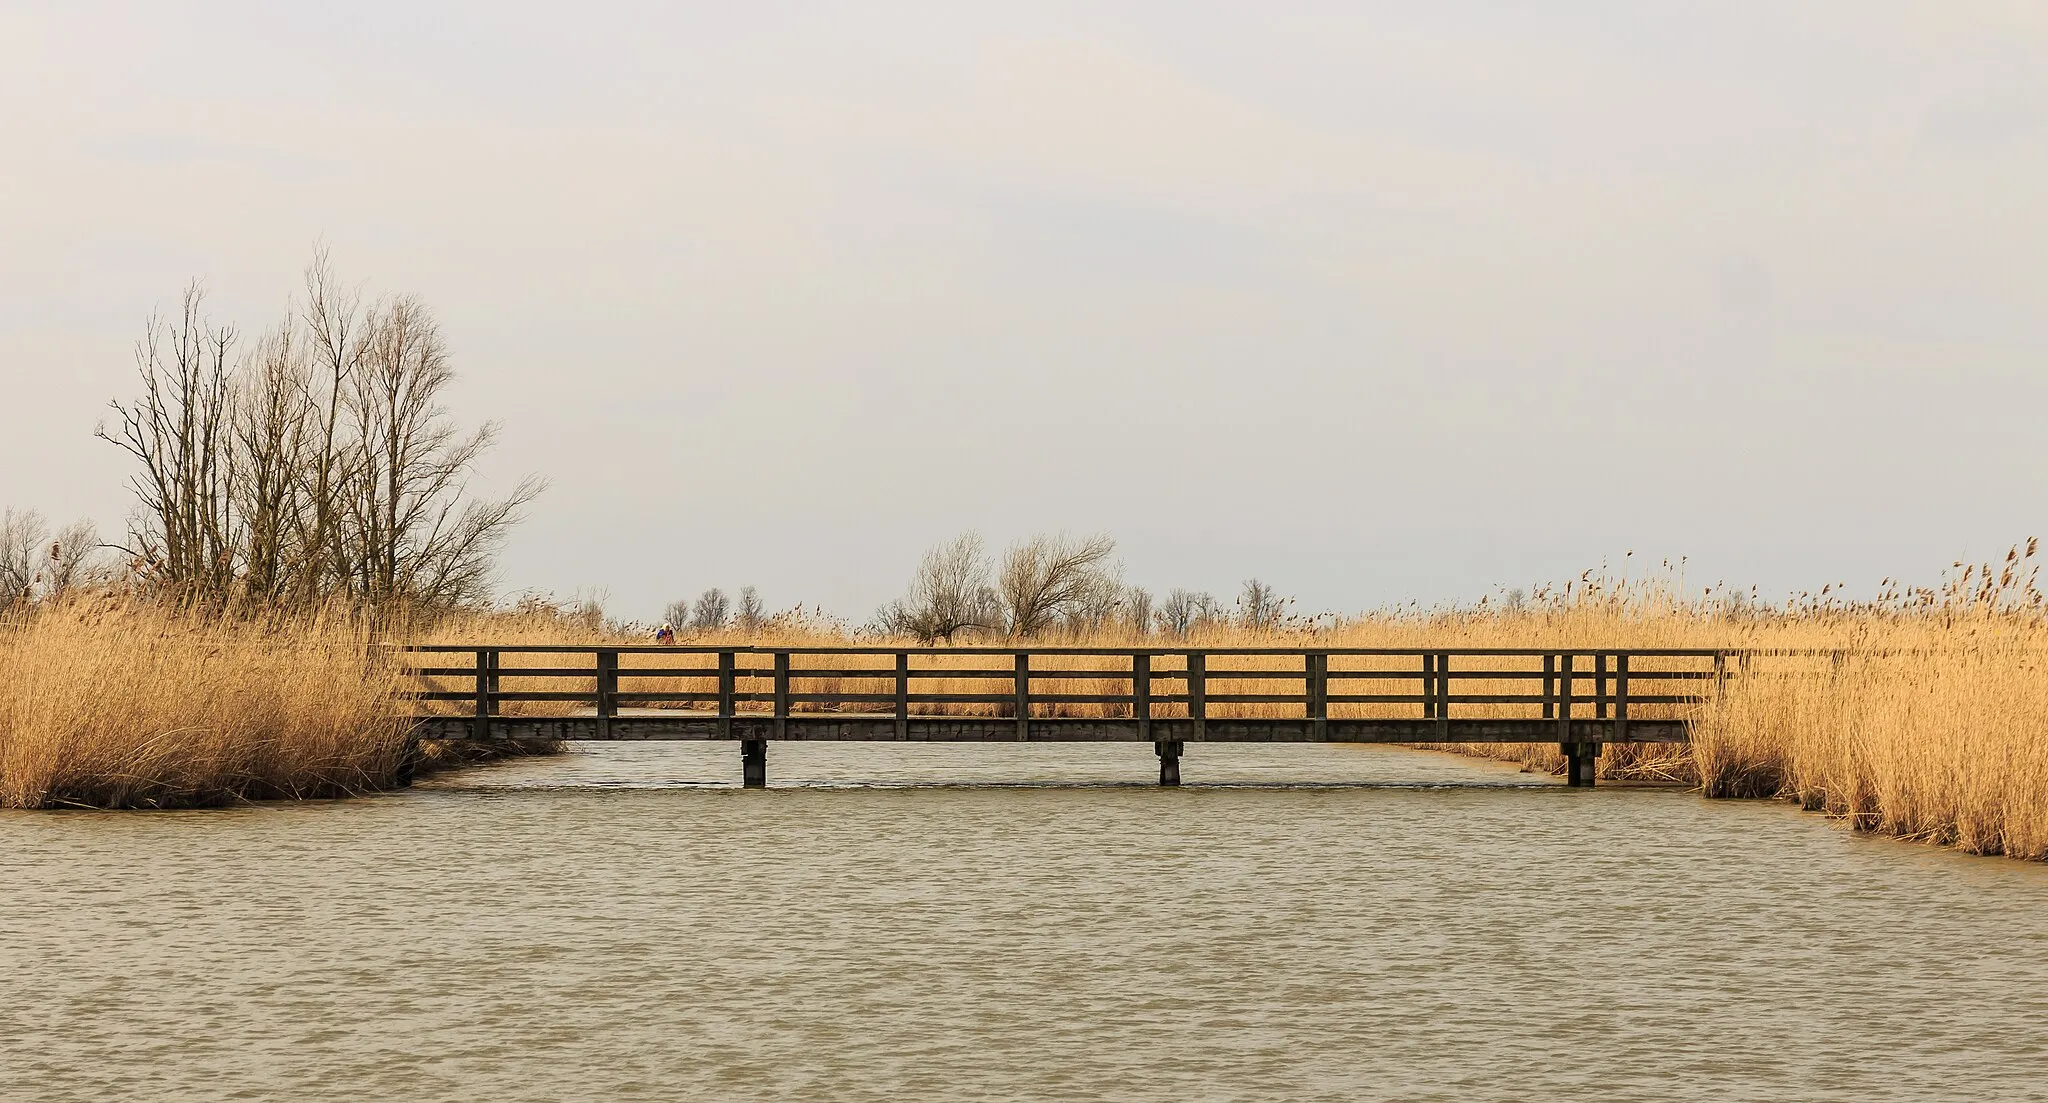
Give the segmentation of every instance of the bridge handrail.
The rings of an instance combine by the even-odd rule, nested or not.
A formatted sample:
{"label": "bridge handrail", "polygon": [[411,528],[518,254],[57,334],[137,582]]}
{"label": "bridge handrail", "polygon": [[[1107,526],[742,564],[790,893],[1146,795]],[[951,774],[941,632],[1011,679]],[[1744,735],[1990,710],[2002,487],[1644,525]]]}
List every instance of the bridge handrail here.
{"label": "bridge handrail", "polygon": [[1850,653],[1840,649],[1650,648],[1599,648],[1577,647],[1527,648],[1437,647],[1252,646],[1178,646],[972,645],[935,647],[873,646],[781,646],[689,642],[674,644],[451,644],[395,643],[384,645],[396,651],[426,653],[472,653],[481,649],[515,653],[650,653],[673,652],[712,654],[726,652],[751,654],[964,655],[1013,655],[1021,652],[1036,655],[1184,655],[1192,652],[1213,655],[1300,655],[1311,652],[1330,655],[1413,656],[1425,653],[1459,656],[1627,655],[1657,657],[1700,657],[1750,655],[1816,655]]}
{"label": "bridge handrail", "polygon": [[[602,734],[622,707],[663,706],[717,719],[723,732],[733,719],[772,717],[779,734],[787,721],[855,714],[894,720],[900,734],[909,722],[950,716],[1015,721],[1022,739],[1034,724],[1121,718],[1145,729],[1155,720],[1192,721],[1197,732],[1212,718],[1308,722],[1319,734],[1331,720],[1369,719],[1371,711],[1413,706],[1443,734],[1454,714],[1483,705],[1490,718],[1526,709],[1526,720],[1555,721],[1560,743],[1574,743],[1573,721],[1607,721],[1612,739],[1625,742],[1631,718],[1667,721],[1717,694],[1757,656],[1791,652],[1708,648],[1484,648],[964,646],[960,647],[788,646],[691,642],[678,644],[394,644],[419,686],[411,699],[426,704],[465,703],[481,734],[509,703],[591,706]],[[506,666],[507,655],[590,655],[591,666]],[[651,655],[715,660],[715,666],[622,666],[621,657]],[[808,667],[795,660],[821,657],[893,658],[891,665]],[[572,689],[506,690],[505,679],[576,679]],[[1353,658],[1408,658],[1402,669],[1331,667],[1331,661]],[[1009,665],[935,666],[915,660],[1005,657]],[[1236,670],[1211,659],[1281,657],[1291,662]],[[1034,666],[1033,659],[1070,660],[1099,660],[1087,668]],[[432,665],[421,657],[469,655],[466,665]],[[1486,659],[1542,661],[1517,668],[1514,661],[1472,664]],[[1815,648],[1810,654],[1841,658],[1842,652]],[[669,686],[641,688],[650,679],[668,679]],[[953,688],[930,688],[933,681],[953,681]],[[439,680],[452,678],[465,688],[447,688]]]}

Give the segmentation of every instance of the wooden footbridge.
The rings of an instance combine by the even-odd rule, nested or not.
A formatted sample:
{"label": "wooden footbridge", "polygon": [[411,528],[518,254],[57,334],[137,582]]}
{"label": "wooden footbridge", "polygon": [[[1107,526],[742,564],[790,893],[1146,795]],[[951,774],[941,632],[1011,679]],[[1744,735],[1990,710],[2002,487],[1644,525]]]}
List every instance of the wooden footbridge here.
{"label": "wooden footbridge", "polygon": [[417,683],[415,737],[491,740],[729,740],[739,743],[745,787],[765,787],[770,741],[1128,741],[1154,744],[1161,785],[1177,785],[1186,744],[1209,742],[1349,742],[1415,744],[1555,741],[1568,759],[1567,783],[1590,787],[1605,743],[1686,742],[1691,708],[1720,688],[1738,651],[1662,649],[1076,648],[955,647],[918,649],[853,647],[412,645],[398,648]]}

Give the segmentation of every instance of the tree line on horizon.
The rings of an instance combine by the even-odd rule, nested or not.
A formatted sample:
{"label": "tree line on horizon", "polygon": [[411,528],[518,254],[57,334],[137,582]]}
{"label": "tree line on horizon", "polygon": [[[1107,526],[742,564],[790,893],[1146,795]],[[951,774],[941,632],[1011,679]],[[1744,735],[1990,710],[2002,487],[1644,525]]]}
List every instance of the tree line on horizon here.
{"label": "tree line on horizon", "polygon": [[[981,535],[972,530],[927,551],[915,568],[907,594],[882,606],[864,627],[876,635],[913,637],[927,643],[986,638],[1022,639],[1113,630],[1180,637],[1206,628],[1228,626],[1262,632],[1286,627],[1299,620],[1287,611],[1292,601],[1258,578],[1246,580],[1233,606],[1226,606],[1209,592],[1175,588],[1158,597],[1145,588],[1124,583],[1122,565],[1114,560],[1115,541],[1105,534],[1076,537],[1065,534],[1031,536],[1009,546],[1000,557],[991,556]],[[717,586],[667,605],[662,620],[680,630],[754,632],[771,621],[754,586],[742,587],[737,607]]]}

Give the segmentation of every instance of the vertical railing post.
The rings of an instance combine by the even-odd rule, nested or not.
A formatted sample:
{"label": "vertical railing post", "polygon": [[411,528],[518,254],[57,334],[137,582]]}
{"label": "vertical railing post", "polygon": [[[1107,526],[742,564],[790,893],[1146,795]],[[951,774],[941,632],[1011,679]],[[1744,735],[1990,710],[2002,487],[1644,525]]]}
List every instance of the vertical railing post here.
{"label": "vertical railing post", "polygon": [[1561,744],[1570,744],[1572,740],[1571,723],[1574,700],[1575,681],[1574,672],[1574,653],[1567,651],[1560,655],[1558,678],[1558,705],[1557,712],[1558,736]]}
{"label": "vertical railing post", "polygon": [[790,712],[790,653],[779,650],[774,653],[773,718],[774,737],[778,739],[786,739]]}
{"label": "vertical railing post", "polygon": [[1436,697],[1435,654],[1431,652],[1423,652],[1421,656],[1422,715],[1424,720],[1434,719],[1436,714]]}
{"label": "vertical railing post", "polygon": [[1614,732],[1613,742],[1624,742],[1628,741],[1629,709],[1629,654],[1619,652],[1616,657]]}
{"label": "vertical railing post", "polygon": [[1014,655],[1014,709],[1016,725],[1016,738],[1020,741],[1029,741],[1030,708],[1029,698],[1030,686],[1029,652],[1019,651]]}
{"label": "vertical railing post", "polygon": [[598,740],[612,739],[612,722],[617,710],[618,676],[619,655],[615,650],[601,649],[596,653],[596,726]]}
{"label": "vertical railing post", "polygon": [[897,740],[907,740],[908,733],[909,697],[909,656],[907,652],[898,652],[895,656],[894,708],[895,730]]}
{"label": "vertical railing post", "polygon": [[733,650],[720,650],[717,656],[718,686],[717,715],[719,739],[729,739],[733,737],[733,722],[735,710],[736,654]]}
{"label": "vertical railing post", "polygon": [[1151,740],[1152,715],[1150,654],[1139,652],[1132,655],[1132,714],[1138,730],[1139,740],[1144,741]]}
{"label": "vertical railing post", "polygon": [[1607,655],[1603,652],[1594,655],[1595,669],[1595,692],[1594,703],[1596,719],[1605,719],[1609,716],[1608,703],[1609,684]]}
{"label": "vertical railing post", "polygon": [[1542,719],[1554,719],[1556,708],[1556,655],[1546,653],[1543,657],[1543,692]]}
{"label": "vertical railing post", "polygon": [[1447,742],[1449,737],[1450,687],[1450,653],[1441,651],[1437,656],[1436,669],[1436,701],[1437,739]]}
{"label": "vertical railing post", "polygon": [[1193,738],[1198,741],[1206,740],[1206,657],[1204,653],[1191,651],[1186,654],[1186,684],[1188,695],[1188,714],[1193,726]]}
{"label": "vertical railing post", "polygon": [[1713,658],[1713,698],[1716,703],[1720,701],[1724,693],[1727,676],[1727,657],[1726,652],[1717,650]]}
{"label": "vertical railing post", "polygon": [[1328,712],[1327,705],[1327,673],[1328,655],[1321,652],[1310,652],[1305,655],[1305,701],[1306,716],[1311,722],[1312,737],[1317,741],[1326,741]]}
{"label": "vertical railing post", "polygon": [[494,710],[493,661],[496,654],[495,649],[481,648],[475,651],[475,693],[472,738],[482,741],[490,738],[490,718]]}

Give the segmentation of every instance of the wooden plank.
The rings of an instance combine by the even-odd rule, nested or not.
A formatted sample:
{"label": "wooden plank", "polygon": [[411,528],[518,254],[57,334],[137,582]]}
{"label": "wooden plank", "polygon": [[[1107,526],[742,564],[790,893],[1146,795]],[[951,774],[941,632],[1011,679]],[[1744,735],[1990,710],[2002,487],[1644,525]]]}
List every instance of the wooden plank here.
{"label": "wooden plank", "polygon": [[1543,655],[1542,660],[1542,713],[1547,721],[1556,719],[1556,655]]}
{"label": "wooden plank", "polygon": [[[703,668],[655,668],[621,667],[621,676],[628,676],[638,678],[691,678],[712,679],[718,677],[719,671],[717,667]],[[592,672],[586,669],[583,674],[588,677]]]}
{"label": "wooden plank", "polygon": [[1327,656],[1317,652],[1310,652],[1305,657],[1306,716],[1314,722],[1319,733],[1326,731],[1328,685],[1327,680]]}
{"label": "wooden plank", "polygon": [[[1203,726],[1209,742],[1291,742],[1428,743],[1550,742],[1561,732],[1556,720],[1456,718],[1329,719],[1321,735],[1307,718],[1206,719]],[[621,715],[610,720],[611,739],[773,739],[775,717],[756,712],[723,719],[711,713],[678,710],[660,715]],[[895,741],[897,720],[886,712],[868,715],[790,716],[783,739],[791,741]],[[905,722],[909,741],[950,742],[1015,741],[1014,720],[1007,717],[912,717]],[[1091,741],[1144,742],[1135,718],[1083,719],[1038,717],[1032,720],[1032,741]],[[490,718],[491,738],[589,740],[597,737],[596,717],[498,717]],[[1683,720],[1630,720],[1632,742],[1684,742],[1688,736]],[[469,738],[474,731],[472,717],[417,717],[417,731],[424,738]],[[1572,722],[1567,743],[1597,743],[1613,739],[1613,721],[1582,719]],[[1196,729],[1194,719],[1153,718],[1149,741],[1190,738]]]}
{"label": "wooden plank", "polygon": [[[486,690],[492,706],[515,701],[535,701],[572,702],[587,706],[591,704],[593,697],[590,692],[569,690],[549,691],[506,691],[490,692]],[[415,699],[435,701],[471,700],[477,696],[475,691],[454,692],[431,691],[412,695]],[[490,678],[487,672],[484,679],[487,686]]]}
{"label": "wooden plank", "polygon": [[601,650],[596,655],[596,676],[595,705],[601,739],[609,737],[609,724],[617,709],[618,671],[619,656],[615,651]]}
{"label": "wooden plank", "polygon": [[[882,646],[815,646],[811,647],[650,645],[607,645],[623,654],[713,655],[728,650],[741,654],[769,654],[776,650],[787,650],[794,656],[890,656],[902,649],[915,656],[1010,656],[1016,649],[1003,646],[954,646],[905,649]],[[1534,657],[1559,653],[1557,648],[1527,647],[1466,647],[1425,649],[1458,656]],[[1625,651],[1637,657],[1685,657],[1709,659],[1718,651],[1713,648],[1652,648],[1580,649],[1574,653],[1591,654],[1603,651],[1610,655]],[[1031,653],[1043,656],[1095,656],[1112,659],[1128,655],[1132,649],[1076,646],[1034,646]],[[1209,656],[1301,656],[1301,647],[1219,647],[1195,649]],[[1318,647],[1332,656],[1414,657],[1424,649],[1395,647]],[[532,645],[499,645],[494,649],[510,654],[592,654],[597,648],[590,645]],[[400,653],[469,653],[477,644],[400,644],[387,646]],[[1728,655],[1766,654],[1789,656],[1824,656],[1836,649],[1824,648],[1745,649],[1717,649]],[[1190,652],[1185,646],[1138,649],[1157,656],[1184,656]],[[1890,653],[1906,653],[1914,649],[1886,649]]]}
{"label": "wooden plank", "polygon": [[1448,728],[1450,708],[1450,657],[1448,653],[1439,652],[1436,665],[1437,681],[1437,709],[1438,733],[1440,738],[1448,739]]}
{"label": "wooden plank", "polygon": [[777,652],[775,656],[773,709],[776,720],[775,738],[786,738],[787,719],[791,712],[790,691],[790,656],[785,652]]}
{"label": "wooden plank", "polygon": [[1629,742],[1630,719],[1629,715],[1630,697],[1629,687],[1630,675],[1630,656],[1625,653],[1616,656],[1616,693],[1614,727],[1616,742]]}
{"label": "wooden plank", "polygon": [[1572,743],[1569,733],[1573,710],[1574,680],[1573,667],[1574,655],[1568,651],[1559,655],[1559,681],[1557,721],[1560,743]]}
{"label": "wooden plank", "polygon": [[719,697],[718,708],[721,729],[720,738],[732,738],[731,720],[735,716],[734,686],[734,672],[736,664],[736,653],[728,650],[718,652],[719,681],[718,688]]}
{"label": "wooden plank", "polygon": [[1028,652],[1019,651],[1014,654],[1014,696],[1015,738],[1021,742],[1030,739],[1030,656]]}
{"label": "wooden plank", "polygon": [[[897,675],[894,665],[871,668],[848,668],[814,669],[792,667],[792,676],[800,680],[807,680],[828,678],[893,680]],[[944,679],[979,680],[1009,680],[1013,675],[1013,671],[976,668],[970,670],[910,669],[907,676],[912,681]],[[902,657],[907,661],[911,653],[904,653]]]}
{"label": "wooden plank", "polygon": [[907,739],[907,730],[910,669],[909,671],[909,654],[905,652],[898,652],[895,657],[895,735],[898,740]]}
{"label": "wooden plank", "polygon": [[1141,652],[1133,655],[1131,676],[1132,688],[1132,714],[1138,728],[1140,740],[1150,740],[1152,715],[1150,655]]}
{"label": "wooden plank", "polygon": [[474,729],[477,739],[488,738],[491,730],[490,719],[494,711],[493,698],[489,670],[496,653],[486,647],[475,651],[474,685]]}
{"label": "wooden plank", "polygon": [[1604,654],[1598,654],[1594,656],[1595,685],[1594,710],[1596,718],[1605,719],[1608,715],[1608,697],[1609,687],[1607,667],[1608,657]]}
{"label": "wooden plank", "polygon": [[1436,711],[1435,689],[1436,685],[1434,674],[1435,654],[1430,652],[1425,652],[1420,655],[1420,675],[1422,706],[1422,717],[1427,720],[1434,720]]}

